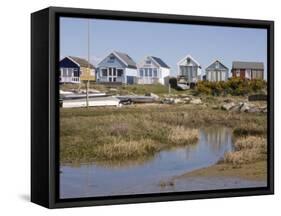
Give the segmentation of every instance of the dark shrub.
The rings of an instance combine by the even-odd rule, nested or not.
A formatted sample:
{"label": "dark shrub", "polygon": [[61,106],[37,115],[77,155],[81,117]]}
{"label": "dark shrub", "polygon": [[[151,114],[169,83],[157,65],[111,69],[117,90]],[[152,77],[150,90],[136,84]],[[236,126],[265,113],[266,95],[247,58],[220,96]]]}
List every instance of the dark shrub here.
{"label": "dark shrub", "polygon": [[225,81],[216,82],[204,81],[199,81],[197,84],[196,91],[199,93],[210,95],[218,96],[219,95],[225,95],[229,94],[238,96],[241,95],[246,95],[260,91],[266,88],[266,81],[262,80],[245,80],[238,78],[230,78],[229,80]]}

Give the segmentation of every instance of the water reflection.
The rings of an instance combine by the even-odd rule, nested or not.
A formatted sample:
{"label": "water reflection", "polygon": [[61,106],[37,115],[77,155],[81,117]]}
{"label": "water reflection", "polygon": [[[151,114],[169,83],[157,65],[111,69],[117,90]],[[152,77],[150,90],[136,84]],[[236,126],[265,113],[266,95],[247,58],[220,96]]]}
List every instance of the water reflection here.
{"label": "water reflection", "polygon": [[177,175],[214,164],[223,156],[225,152],[231,151],[233,147],[232,138],[232,133],[229,128],[213,127],[200,129],[199,140],[197,144],[183,147],[175,148],[160,152],[154,157],[138,161],[138,160],[115,163],[111,161],[104,163],[83,164],[78,167],[66,166],[61,166],[62,172],[60,178],[60,194],[61,198],[85,197],[92,196],[100,196],[130,194],[155,193],[160,192],[158,185],[159,181]]}

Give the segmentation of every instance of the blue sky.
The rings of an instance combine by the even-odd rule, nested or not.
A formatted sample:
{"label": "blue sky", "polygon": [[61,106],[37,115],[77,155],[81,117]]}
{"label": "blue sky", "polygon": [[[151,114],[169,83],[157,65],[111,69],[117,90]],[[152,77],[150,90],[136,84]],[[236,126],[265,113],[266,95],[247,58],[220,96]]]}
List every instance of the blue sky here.
{"label": "blue sky", "polygon": [[[188,54],[192,56],[201,64],[203,73],[205,72],[205,68],[210,65],[213,61],[218,59],[230,69],[233,61],[237,60],[244,61],[260,61],[264,63],[266,71],[267,59],[267,35],[265,29],[244,28],[230,27],[221,27],[180,24],[152,23],[146,22],[124,21],[94,19],[90,19],[90,54],[91,62],[95,65],[113,50],[127,53],[138,63],[147,55],[158,56],[170,66],[173,75],[177,74],[177,62]],[[88,19],[72,18],[61,18],[60,23],[60,58],[70,55],[87,58],[87,35]]]}

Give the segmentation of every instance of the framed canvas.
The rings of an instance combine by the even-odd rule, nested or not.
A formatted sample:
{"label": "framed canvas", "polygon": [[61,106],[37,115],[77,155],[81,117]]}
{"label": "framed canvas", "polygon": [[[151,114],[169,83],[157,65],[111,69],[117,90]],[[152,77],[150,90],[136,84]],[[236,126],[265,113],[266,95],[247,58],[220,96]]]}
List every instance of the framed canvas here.
{"label": "framed canvas", "polygon": [[31,14],[31,198],[32,202],[50,208],[195,199],[274,194],[274,156],[273,152],[274,126],[274,21],[269,21],[191,16],[68,8],[51,7]]}

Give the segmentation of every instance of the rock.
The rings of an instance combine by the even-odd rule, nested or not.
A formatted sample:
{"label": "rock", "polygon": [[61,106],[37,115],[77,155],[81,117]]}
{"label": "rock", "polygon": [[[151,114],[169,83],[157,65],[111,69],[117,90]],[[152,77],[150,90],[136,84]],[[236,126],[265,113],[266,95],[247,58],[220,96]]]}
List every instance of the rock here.
{"label": "rock", "polygon": [[240,111],[240,109],[241,105],[237,104],[233,106],[230,110],[232,112],[236,112]]}
{"label": "rock", "polygon": [[186,104],[191,103],[189,102],[193,99],[189,98],[183,98],[183,100]]}
{"label": "rock", "polygon": [[186,102],[181,99],[177,98],[175,100],[174,98],[174,103],[177,104],[184,104]]}
{"label": "rock", "polygon": [[228,111],[236,105],[234,104],[236,103],[233,102],[229,103],[223,104],[221,108],[224,110]]}
{"label": "rock", "polygon": [[193,104],[202,104],[202,100],[199,98],[194,98],[190,100],[190,103]]}
{"label": "rock", "polygon": [[166,104],[174,104],[175,102],[176,101],[172,98],[164,98],[161,102],[161,103]]}
{"label": "rock", "polygon": [[267,113],[267,105],[260,107],[260,112]]}
{"label": "rock", "polygon": [[247,111],[250,113],[256,112],[260,112],[260,109],[256,107],[252,107]]}
{"label": "rock", "polygon": [[240,108],[240,111],[243,112],[248,112],[248,111],[250,108],[249,104],[247,103],[243,103]]}

